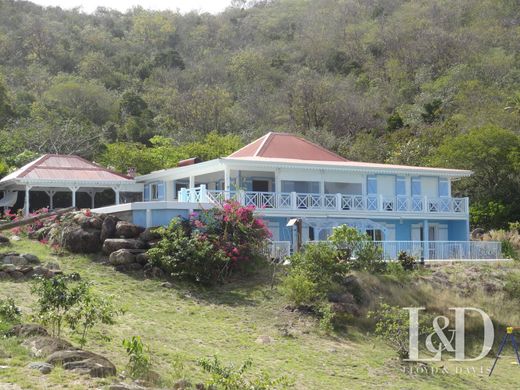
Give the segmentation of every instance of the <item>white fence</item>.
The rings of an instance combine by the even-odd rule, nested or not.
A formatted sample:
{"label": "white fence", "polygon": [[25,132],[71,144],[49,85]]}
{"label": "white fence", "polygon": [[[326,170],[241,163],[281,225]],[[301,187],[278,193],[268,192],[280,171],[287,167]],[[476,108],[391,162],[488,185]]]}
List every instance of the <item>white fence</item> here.
{"label": "white fence", "polygon": [[468,198],[432,198],[424,196],[418,197],[397,196],[393,197],[387,197],[379,195],[325,194],[308,193],[260,192],[237,191],[208,190],[202,184],[199,188],[183,189],[178,193],[178,201],[222,204],[228,199],[234,199],[247,206],[252,205],[259,209],[309,210],[340,211],[358,211],[395,213],[426,213],[430,214],[447,213],[464,214],[468,212]]}
{"label": "white fence", "polygon": [[[383,258],[388,261],[395,260],[401,251],[405,252],[419,260],[423,259],[426,261],[493,261],[503,259],[501,242],[489,241],[431,241],[426,243],[421,241],[373,241],[374,244],[382,249]],[[310,241],[305,244],[312,244],[320,241]],[[428,250],[425,253],[425,244]]]}

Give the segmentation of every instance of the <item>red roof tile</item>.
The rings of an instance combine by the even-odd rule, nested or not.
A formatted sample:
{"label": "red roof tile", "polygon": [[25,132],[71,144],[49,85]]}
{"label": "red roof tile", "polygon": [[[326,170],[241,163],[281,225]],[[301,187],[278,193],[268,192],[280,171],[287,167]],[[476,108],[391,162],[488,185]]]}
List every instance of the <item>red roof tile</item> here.
{"label": "red roof tile", "polygon": [[239,157],[285,158],[288,159],[320,161],[333,161],[344,162],[349,161],[344,158],[316,144],[294,135],[286,133],[277,133],[271,132],[247,145],[228,156],[232,158]]}
{"label": "red roof tile", "polygon": [[75,155],[63,155],[47,154],[35,160],[12,173],[2,179],[3,182],[14,179],[58,180],[99,181],[131,181],[132,179],[128,177],[109,170]]}

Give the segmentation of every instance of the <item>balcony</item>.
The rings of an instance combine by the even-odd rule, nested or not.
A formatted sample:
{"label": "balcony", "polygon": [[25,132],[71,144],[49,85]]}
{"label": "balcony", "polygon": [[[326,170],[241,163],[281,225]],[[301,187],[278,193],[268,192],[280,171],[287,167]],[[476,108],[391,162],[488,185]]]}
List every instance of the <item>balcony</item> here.
{"label": "balcony", "polygon": [[207,190],[203,184],[199,188],[183,189],[178,193],[179,202],[208,203],[221,205],[228,199],[236,200],[246,206],[250,205],[262,210],[305,210],[374,213],[382,213],[386,214],[397,213],[446,214],[467,215],[469,210],[468,203],[468,198],[447,198],[413,197],[399,196],[391,197],[367,195],[301,193],[292,192],[288,193],[280,192],[262,192]]}

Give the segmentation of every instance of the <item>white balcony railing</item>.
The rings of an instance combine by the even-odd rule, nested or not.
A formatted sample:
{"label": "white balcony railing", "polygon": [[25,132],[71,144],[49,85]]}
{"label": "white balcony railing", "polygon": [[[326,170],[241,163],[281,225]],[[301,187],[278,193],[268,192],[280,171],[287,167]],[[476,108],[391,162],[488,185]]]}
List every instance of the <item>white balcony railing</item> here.
{"label": "white balcony railing", "polygon": [[[427,242],[419,241],[374,241],[375,245],[381,248],[384,259],[388,261],[396,260],[401,251],[405,252],[418,260],[423,259],[427,261],[433,261],[454,260],[452,261],[464,260],[468,261],[475,260],[498,260],[503,259],[501,242],[491,241],[431,241]],[[312,244],[320,241],[310,241],[305,244]],[[425,252],[425,246],[429,249]]]}
{"label": "white balcony railing", "polygon": [[260,192],[236,191],[207,190],[203,184],[199,187],[190,189],[182,189],[178,194],[179,201],[184,202],[223,204],[227,199],[234,199],[245,205],[251,205],[261,209],[311,210],[338,211],[358,211],[392,213],[429,213],[468,214],[468,198],[451,198],[447,197],[433,198],[424,196],[418,197],[411,197],[399,196],[389,197],[377,195],[325,194],[308,193]]}

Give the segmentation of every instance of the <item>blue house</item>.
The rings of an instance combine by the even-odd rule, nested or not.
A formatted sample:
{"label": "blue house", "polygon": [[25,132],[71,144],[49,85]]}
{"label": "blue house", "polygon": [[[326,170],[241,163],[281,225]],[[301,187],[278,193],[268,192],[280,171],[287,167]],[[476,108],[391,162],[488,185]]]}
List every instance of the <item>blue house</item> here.
{"label": "blue house", "polygon": [[245,205],[254,205],[267,223],[273,234],[273,244],[281,248],[295,248],[296,230],[287,225],[289,220],[296,218],[302,221],[303,242],[326,240],[336,225],[347,224],[366,233],[384,249],[385,258],[395,258],[401,249],[426,260],[459,259],[483,259],[500,257],[500,246],[496,243],[473,242],[469,240],[469,198],[453,197],[451,189],[454,181],[472,174],[465,170],[369,163],[350,161],[302,138],[287,133],[269,133],[228,156],[200,163],[195,159],[185,160],[174,168],[157,171],[135,178],[135,183],[143,185],[143,201],[116,205],[96,210],[104,212],[126,213],[136,224],[147,226],[165,225],[173,218],[179,216],[187,217],[190,211],[217,207],[228,199],[235,199]]}

